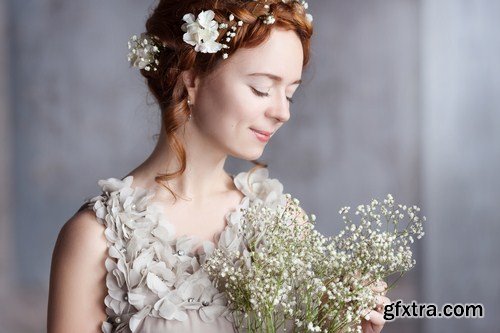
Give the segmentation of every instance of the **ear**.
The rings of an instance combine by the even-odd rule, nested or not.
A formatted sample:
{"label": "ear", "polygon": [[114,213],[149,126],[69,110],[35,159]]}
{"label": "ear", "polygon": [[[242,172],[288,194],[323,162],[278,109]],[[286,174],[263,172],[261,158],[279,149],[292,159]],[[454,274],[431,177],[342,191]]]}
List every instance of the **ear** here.
{"label": "ear", "polygon": [[190,69],[192,70],[186,70],[181,73],[182,78],[188,94],[188,96],[193,105],[194,103],[195,105],[195,98],[197,94],[197,91],[199,87],[199,78],[196,74],[195,76],[194,70]]}

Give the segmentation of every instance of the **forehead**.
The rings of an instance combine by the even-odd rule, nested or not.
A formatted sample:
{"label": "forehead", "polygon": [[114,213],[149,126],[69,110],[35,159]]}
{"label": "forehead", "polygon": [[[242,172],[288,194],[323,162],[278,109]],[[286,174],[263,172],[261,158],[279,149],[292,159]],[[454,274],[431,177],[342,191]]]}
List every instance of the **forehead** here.
{"label": "forehead", "polygon": [[301,78],[303,66],[303,50],[301,41],[294,31],[274,28],[267,40],[256,47],[252,48],[243,48],[239,49],[227,59],[221,62],[228,61],[224,66],[227,71],[243,75],[259,72],[271,73],[277,76],[282,77],[285,82],[291,83]]}

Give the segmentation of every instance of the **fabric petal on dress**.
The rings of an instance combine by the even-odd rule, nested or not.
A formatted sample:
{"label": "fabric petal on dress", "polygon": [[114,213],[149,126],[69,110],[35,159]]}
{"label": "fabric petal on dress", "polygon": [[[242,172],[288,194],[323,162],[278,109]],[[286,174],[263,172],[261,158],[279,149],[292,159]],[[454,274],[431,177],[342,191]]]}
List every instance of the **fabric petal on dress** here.
{"label": "fabric petal on dress", "polygon": [[135,332],[141,323],[148,314],[153,306],[149,305],[143,308],[143,309],[132,316],[129,321],[129,326],[132,333]]}
{"label": "fabric petal on dress", "polygon": [[101,327],[101,331],[104,333],[112,333],[112,331],[113,327],[111,323],[104,321],[103,322]]}
{"label": "fabric petal on dress", "polygon": [[169,290],[170,290],[169,286],[162,281],[158,276],[150,272],[150,273],[147,274],[147,285],[149,289],[158,295],[162,295]]}
{"label": "fabric petal on dress", "polygon": [[215,320],[216,318],[220,316],[226,311],[227,307],[224,305],[209,305],[211,306],[207,306],[200,308],[199,313],[201,319],[205,322],[211,322]]}
{"label": "fabric petal on dress", "polygon": [[[233,178],[234,184],[244,196],[237,208],[225,214],[227,225],[212,241],[207,240],[201,241],[198,237],[185,235],[175,238],[175,226],[166,218],[161,202],[152,202],[156,192],[138,187],[132,188],[133,176],[128,176],[123,179],[111,178],[97,181],[103,193],[90,199],[87,204],[94,210],[98,222],[106,227],[104,233],[108,246],[108,256],[105,261],[107,294],[104,301],[108,318],[101,324],[101,329],[104,333],[131,332],[141,331],[141,325],[146,317],[150,316],[167,320],[186,321],[189,317],[186,311],[197,311],[199,318],[204,322],[212,322],[220,316],[230,320],[231,316],[227,307],[227,296],[214,287],[206,272],[201,267],[217,248],[227,251],[239,250],[241,245],[240,226],[242,215],[241,209],[262,203],[271,208],[286,202],[282,184],[277,179],[270,179],[267,168],[260,168],[251,172],[242,172]],[[245,255],[240,265],[250,265],[249,259]],[[118,315],[122,319],[118,325],[111,324]]]}

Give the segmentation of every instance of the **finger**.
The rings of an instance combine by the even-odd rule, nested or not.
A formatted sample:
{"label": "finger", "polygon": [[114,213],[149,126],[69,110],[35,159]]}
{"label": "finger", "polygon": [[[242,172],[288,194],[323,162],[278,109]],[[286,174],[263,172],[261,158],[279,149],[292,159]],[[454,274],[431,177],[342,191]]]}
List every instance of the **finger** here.
{"label": "finger", "polygon": [[363,309],[361,312],[361,316],[362,320],[369,321],[370,319],[370,314],[372,311],[372,309]]}
{"label": "finger", "polygon": [[362,332],[365,333],[369,333],[373,332],[373,329],[370,327],[372,326],[371,322],[368,321],[364,319],[362,319],[361,322]]}
{"label": "finger", "polygon": [[361,323],[362,331],[364,333],[381,333],[382,329],[385,324],[385,319],[384,319],[382,314],[378,312],[368,309],[364,309],[361,313],[366,315],[361,319]]}
{"label": "finger", "polygon": [[372,324],[373,328],[377,331],[380,331],[384,325],[385,324],[385,320],[383,315],[379,312],[375,311],[371,311],[369,314],[369,319]]}
{"label": "finger", "polygon": [[382,280],[378,280],[371,284],[371,288],[375,293],[379,293],[384,295],[386,294],[387,284],[386,282]]}
{"label": "finger", "polygon": [[387,297],[379,295],[378,295],[376,296],[375,297],[376,306],[375,308],[377,311],[382,312],[384,308],[385,304],[387,304],[391,303],[390,299]]}

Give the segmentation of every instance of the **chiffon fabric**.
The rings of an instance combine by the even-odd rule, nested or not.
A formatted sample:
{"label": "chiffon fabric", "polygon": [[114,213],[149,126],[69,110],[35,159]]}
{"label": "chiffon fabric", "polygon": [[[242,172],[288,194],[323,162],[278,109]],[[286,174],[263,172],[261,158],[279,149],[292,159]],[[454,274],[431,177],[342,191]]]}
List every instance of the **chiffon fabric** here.
{"label": "chiffon fabric", "polygon": [[255,203],[263,203],[271,209],[276,209],[278,205],[287,204],[282,184],[276,179],[270,179],[267,168],[260,168],[250,172],[241,172],[236,177],[232,176],[235,186],[244,195],[238,206],[225,214],[226,224],[224,229],[214,237],[214,241],[200,240],[195,236],[185,235],[175,238],[175,227],[164,214],[160,203],[152,200],[155,195],[155,191],[132,186],[133,179],[131,175],[122,179],[112,178],[104,179],[97,182],[103,193],[85,201],[85,205],[92,208],[99,223],[106,227],[104,232],[108,248],[108,256],[105,261],[107,273],[106,282],[108,293],[104,300],[107,317],[101,327],[103,333],[120,332],[140,332],[144,333],[163,332],[189,333],[194,332],[215,333],[236,332],[231,315],[228,310],[226,295],[214,287],[210,279],[201,266],[210,256],[216,248],[223,248],[229,251],[237,249],[241,238],[239,234],[241,214],[241,209],[246,208]]}

